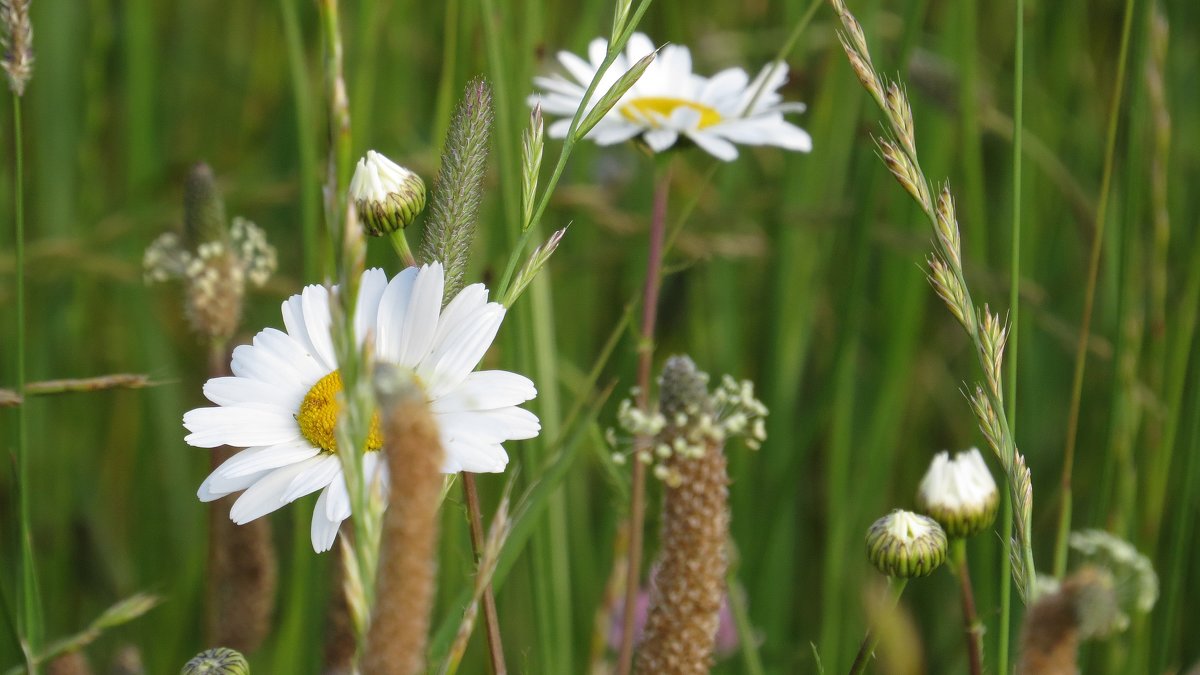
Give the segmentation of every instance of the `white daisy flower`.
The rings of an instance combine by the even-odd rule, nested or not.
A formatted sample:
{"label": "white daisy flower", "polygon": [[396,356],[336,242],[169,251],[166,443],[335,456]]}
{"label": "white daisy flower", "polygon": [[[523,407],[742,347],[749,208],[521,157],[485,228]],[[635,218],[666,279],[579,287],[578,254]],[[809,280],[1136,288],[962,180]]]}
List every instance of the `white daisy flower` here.
{"label": "white daisy flower", "polygon": [[[787,80],[787,66],[782,63],[768,65],[753,81],[742,68],[730,68],[708,78],[693,73],[691,55],[687,46],[667,45],[639,79],[586,137],[600,145],[611,145],[640,136],[655,153],[674,147],[682,136],[721,160],[730,161],[738,156],[736,145],[771,145],[802,152],[811,151],[812,142],[808,132],[784,120],[784,113],[804,111],[804,104],[784,102],[778,90]],[[589,84],[605,58],[608,42],[600,37],[590,42],[587,60],[564,50],[557,57],[570,76],[534,77],[534,84],[546,92],[529,97],[530,106],[540,102],[544,113],[566,117],[550,125],[550,136],[563,138]],[[636,62],[655,49],[648,36],[636,32],[629,40],[625,50],[607,70],[589,104],[589,108]]]}
{"label": "white daisy flower", "polygon": [[[183,415],[189,445],[208,448],[224,445],[246,448],[219,466],[200,486],[197,497],[206,502],[244,490],[230,510],[231,519],[241,525],[313,492],[320,491],[313,515],[311,535],[315,551],[330,550],[341,522],[352,513],[334,433],[338,410],[335,396],[342,387],[331,335],[327,288],[313,284],[281,304],[286,332],[267,328],[232,353],[232,377],[213,378],[204,385],[204,395],[218,407],[197,408]],[[487,301],[488,291],[481,283],[466,287],[443,308],[443,266],[436,262],[419,268],[409,267],[389,281],[382,269],[367,270],[362,276],[354,323],[356,339],[371,339],[376,360],[411,368],[424,389],[437,424],[446,457],[443,472],[501,472],[509,461],[502,442],[533,437],[541,431],[537,416],[517,406],[537,396],[533,382],[518,374],[498,370],[473,372],[495,337],[506,311],[500,304]],[[362,461],[365,478],[387,484],[386,463],[378,456],[383,441],[375,420]]]}
{"label": "white daisy flower", "polygon": [[982,456],[976,447],[957,454],[951,459],[948,452],[940,452],[934,458],[918,489],[917,501],[922,510],[937,520],[951,537],[969,537],[987,528],[994,520],[999,505],[999,494],[997,486]]}

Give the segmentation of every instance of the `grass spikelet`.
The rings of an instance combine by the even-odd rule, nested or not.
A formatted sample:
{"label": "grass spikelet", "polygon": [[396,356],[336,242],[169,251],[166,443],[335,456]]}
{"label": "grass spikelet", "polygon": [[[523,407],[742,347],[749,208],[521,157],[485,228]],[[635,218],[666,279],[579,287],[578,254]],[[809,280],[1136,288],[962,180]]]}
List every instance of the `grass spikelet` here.
{"label": "grass spikelet", "polygon": [[856,75],[883,111],[889,132],[899,143],[883,137],[877,140],[884,163],[928,217],[936,238],[936,251],[929,259],[931,283],[971,338],[979,365],[987,382],[987,388],[976,387],[974,395],[968,397],[983,432],[1005,470],[1012,499],[1013,516],[1017,522],[1016,532],[1018,555],[1014,553],[1013,579],[1018,581],[1027,604],[1033,596],[1034,566],[1029,531],[1032,498],[1028,469],[1017,449],[1003,403],[1002,357],[1008,329],[985,305],[977,315],[961,265],[960,236],[951,194],[946,186],[941,190],[935,205],[929,194],[929,181],[921,169],[917,154],[910,106],[904,87],[892,82],[884,89],[882,79],[874,69],[862,28],[842,0],[829,0],[841,22],[840,42]]}
{"label": "grass spikelet", "polygon": [[29,0],[0,0],[0,46],[3,50],[2,64],[9,80],[10,88],[16,96],[21,97],[27,84],[31,77],[34,60],[32,48],[33,32],[29,14]]}
{"label": "grass spikelet", "polygon": [[424,672],[426,644],[434,592],[437,519],[442,483],[440,472],[442,453],[437,426],[421,391],[408,375],[381,367],[376,376],[377,393],[380,403],[388,465],[391,478],[390,503],[383,520],[374,612],[368,633],[362,671],[374,675],[407,675]]}
{"label": "grass spikelet", "polygon": [[434,183],[430,209],[418,258],[421,262],[441,261],[445,268],[445,298],[453,298],[462,285],[482,195],[482,182],[486,169],[490,134],[493,118],[491,89],[485,80],[478,78],[469,83],[451,121],[442,155],[442,163]]}
{"label": "grass spikelet", "polygon": [[[663,465],[671,476],[664,495],[661,544],[643,643],[638,656],[636,673],[672,675],[709,672],[728,562],[726,548],[729,521],[726,461],[721,440],[711,436],[692,452],[677,452]],[[668,423],[661,437],[668,444],[678,438],[690,444],[696,421],[713,415],[713,405],[707,391],[707,378],[687,357],[673,357],[664,367],[661,383],[662,412]]]}

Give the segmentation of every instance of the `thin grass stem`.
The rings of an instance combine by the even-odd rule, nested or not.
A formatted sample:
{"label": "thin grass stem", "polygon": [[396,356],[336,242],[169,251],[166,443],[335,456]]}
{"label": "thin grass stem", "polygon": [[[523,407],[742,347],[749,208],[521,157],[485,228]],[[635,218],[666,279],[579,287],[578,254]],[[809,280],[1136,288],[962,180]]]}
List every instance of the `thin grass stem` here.
{"label": "thin grass stem", "polygon": [[[1020,247],[1022,214],[1023,120],[1024,80],[1024,0],[1017,0],[1015,12],[1014,117],[1012,159],[1013,202],[1012,211],[1009,287],[1009,315],[1010,329],[1006,360],[1007,376],[1007,415],[1012,433],[1016,433],[1017,376],[1019,332]],[[1012,545],[1013,513],[1011,508],[1004,508],[1001,527],[1004,538],[1001,559],[1001,608],[997,650],[998,672],[1008,673],[1011,621],[1012,557],[1009,552]],[[964,549],[963,577],[968,583]],[[969,592],[969,584],[963,589]]]}
{"label": "thin grass stem", "polygon": [[[649,412],[651,378],[654,350],[654,338],[662,270],[668,198],[671,174],[669,160],[665,160],[657,169],[648,249],[647,268],[643,291],[642,314],[638,350],[638,406]],[[633,464],[631,490],[629,544],[627,562],[625,603],[618,660],[618,673],[628,675],[632,666],[635,608],[640,584],[645,506],[645,484],[646,464],[636,460]],[[638,445],[644,449],[652,440],[639,437]]]}
{"label": "thin grass stem", "polygon": [[1131,31],[1136,0],[1126,0],[1115,82],[1110,104],[1101,184],[1089,264],[1082,317],[1080,322],[1063,459],[1063,466],[1060,484],[1060,508],[1054,558],[1053,575],[1061,578],[1065,572],[1072,510],[1072,475],[1082,395],[1083,382],[1099,266],[1106,223],[1123,89],[1128,58]]}
{"label": "thin grass stem", "polygon": [[[506,670],[503,647],[499,626],[499,622],[492,585],[490,581],[484,586],[483,599],[485,625],[491,669],[494,675],[505,675]],[[463,471],[461,475],[469,521],[471,542],[474,556],[477,564],[481,561],[486,543],[482,523],[481,511],[474,474]]]}
{"label": "thin grass stem", "polygon": [[[19,524],[21,553],[20,593],[18,597],[19,616],[23,645],[28,653],[38,654],[41,646],[41,610],[36,567],[32,539],[28,458],[28,423],[26,406],[22,405],[17,412],[17,471]],[[26,382],[26,312],[24,278],[25,274],[24,167],[21,97],[14,94],[12,98],[14,159],[15,280],[16,286],[16,351],[17,395],[24,398]],[[30,664],[32,675],[37,675],[37,664]]]}

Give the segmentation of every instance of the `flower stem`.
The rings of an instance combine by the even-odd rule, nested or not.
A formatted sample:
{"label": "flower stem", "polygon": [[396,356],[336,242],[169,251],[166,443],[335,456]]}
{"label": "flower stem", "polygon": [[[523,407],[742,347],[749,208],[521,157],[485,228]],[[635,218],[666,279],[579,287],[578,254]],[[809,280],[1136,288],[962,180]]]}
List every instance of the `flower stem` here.
{"label": "flower stem", "polygon": [[416,266],[416,260],[407,241],[404,231],[400,229],[392,232],[388,237],[395,251],[405,266]]}
{"label": "flower stem", "polygon": [[[868,629],[858,652],[849,672],[852,675],[857,675],[864,671],[879,641],[877,632]],[[904,578],[889,577],[888,582],[890,592],[892,596],[891,608],[898,603],[908,580]]]}
{"label": "flower stem", "polygon": [[[952,549],[960,585],[966,641],[971,675],[982,675],[982,626],[977,615],[972,584],[970,577],[965,540],[961,539],[955,539],[952,544]],[[1007,576],[1004,583],[1008,583]]]}
{"label": "flower stem", "polygon": [[[660,288],[668,195],[671,171],[669,164],[659,170],[655,186],[645,283],[643,291],[643,305],[640,340],[638,346],[638,406],[644,410],[648,410],[657,308]],[[646,465],[639,461],[633,462],[630,511],[630,533],[627,564],[625,602],[617,672],[628,675],[632,664],[635,607],[640,583],[640,571],[643,542],[643,526],[645,507],[645,481]],[[638,438],[638,445],[644,447],[650,439]]]}
{"label": "flower stem", "polygon": [[[506,675],[506,668],[498,618],[492,585],[490,581],[485,587],[483,596],[484,616],[491,667],[493,675]],[[474,475],[473,473],[464,471],[461,475],[469,519],[471,543],[476,563],[480,562],[485,544],[481,512]]]}
{"label": "flower stem", "polygon": [[1072,496],[1071,483],[1089,335],[1106,221],[1120,113],[1120,107],[1128,55],[1135,0],[1126,0],[1115,84],[1110,104],[1102,178],[1089,264],[1088,276],[1076,350],[1070,407],[1063,459],[1063,467],[1060,486],[1060,512],[1055,550],[1053,575],[1061,578],[1065,572],[1067,553],[1067,542],[1071,524]]}

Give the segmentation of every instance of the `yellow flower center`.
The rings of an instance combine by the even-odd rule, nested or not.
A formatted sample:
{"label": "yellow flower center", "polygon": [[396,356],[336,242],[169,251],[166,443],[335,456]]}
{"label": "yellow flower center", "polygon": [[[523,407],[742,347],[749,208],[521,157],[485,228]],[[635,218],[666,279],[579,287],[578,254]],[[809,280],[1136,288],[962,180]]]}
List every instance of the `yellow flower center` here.
{"label": "yellow flower center", "polygon": [[[302,435],[315,447],[331,452],[337,452],[337,443],[335,431],[340,405],[337,399],[343,388],[340,372],[335,370],[319,380],[306,394],[295,417],[299,425]],[[379,451],[382,447],[382,437],[379,426],[379,418],[377,413],[372,416],[366,446],[368,451]]]}
{"label": "yellow flower center", "polygon": [[698,126],[701,129],[720,123],[723,119],[721,114],[716,110],[708,106],[696,102],[683,99],[668,97],[641,97],[629,101],[620,108],[620,113],[628,120],[635,123],[647,123],[657,128],[659,117],[668,118],[675,109],[682,108],[690,108],[700,113],[700,120]]}

